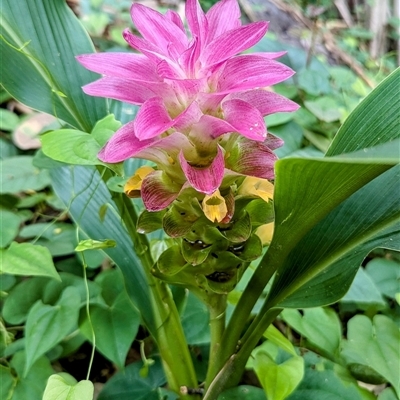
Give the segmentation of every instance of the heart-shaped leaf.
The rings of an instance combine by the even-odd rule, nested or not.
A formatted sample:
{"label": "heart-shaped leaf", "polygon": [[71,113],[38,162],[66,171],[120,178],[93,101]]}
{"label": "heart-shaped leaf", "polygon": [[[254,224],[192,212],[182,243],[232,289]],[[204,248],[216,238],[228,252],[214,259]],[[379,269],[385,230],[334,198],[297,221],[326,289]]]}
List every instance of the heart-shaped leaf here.
{"label": "heart-shaped leaf", "polygon": [[43,400],[93,400],[94,387],[92,381],[85,380],[78,382],[70,375],[66,373],[59,373],[61,374],[56,374],[49,377],[45,391],[43,395]]}

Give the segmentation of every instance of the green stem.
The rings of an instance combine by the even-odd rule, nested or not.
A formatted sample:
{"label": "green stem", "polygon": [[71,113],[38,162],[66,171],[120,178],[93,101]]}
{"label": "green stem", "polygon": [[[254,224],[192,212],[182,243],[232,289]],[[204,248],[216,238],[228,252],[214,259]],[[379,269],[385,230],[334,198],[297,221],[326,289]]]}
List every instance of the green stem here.
{"label": "green stem", "polygon": [[202,400],[214,400],[218,398],[219,394],[225,390],[238,384],[244,371],[246,363],[258,341],[259,341],[265,331],[281,311],[281,309],[271,309],[263,316],[262,321],[248,336],[247,340],[242,343],[237,353],[230,356],[214,379],[210,384],[207,391]]}
{"label": "green stem", "polygon": [[[156,329],[152,333],[157,344],[162,358],[165,372],[170,389],[180,394],[182,387],[191,388],[197,388],[198,384],[197,379],[189,349],[186,340],[178,312],[170,290],[166,284],[153,276],[151,270],[154,262],[150,250],[150,245],[146,236],[138,233],[136,229],[137,217],[136,210],[128,197],[114,192],[110,192],[135,247],[138,249],[137,254],[140,260],[147,278],[152,298],[152,303]],[[107,170],[100,170],[103,181],[107,181],[112,175],[111,171]],[[181,394],[181,399],[196,399],[200,397],[196,395],[191,395]]]}
{"label": "green stem", "polygon": [[221,368],[231,355],[235,353],[240,345],[240,339],[252,310],[263,291],[266,285],[276,271],[276,260],[270,260],[269,252],[267,252],[249,282],[241,296],[238,303],[235,308],[222,338],[223,346],[220,350],[218,357],[220,361],[219,367]]}
{"label": "green stem", "polygon": [[206,390],[219,370],[219,363],[218,356],[220,349],[222,346],[222,339],[225,328],[225,321],[226,317],[225,313],[227,304],[227,295],[217,295],[208,298],[208,306],[210,314],[210,345],[209,362],[205,385]]}

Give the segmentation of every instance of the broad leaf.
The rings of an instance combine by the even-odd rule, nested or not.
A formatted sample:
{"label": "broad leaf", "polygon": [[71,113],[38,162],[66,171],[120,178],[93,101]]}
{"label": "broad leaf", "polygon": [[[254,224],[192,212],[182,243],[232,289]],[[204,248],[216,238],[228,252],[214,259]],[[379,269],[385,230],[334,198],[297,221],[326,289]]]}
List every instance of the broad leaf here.
{"label": "broad leaf", "polygon": [[304,362],[303,358],[297,355],[288,355],[272,342],[268,341],[254,350],[252,354],[253,360],[252,364],[258,378],[267,396],[268,400],[284,400],[290,395],[303,378],[304,372]]}
{"label": "broad leaf", "polygon": [[[335,139],[327,155],[334,156],[321,159],[285,159],[277,162],[274,200],[276,215],[274,237],[267,253],[253,277],[244,295],[248,309],[260,294],[274,271],[279,268],[279,276],[275,281],[265,308],[282,300],[300,287],[304,288],[281,305],[293,307],[312,307],[336,301],[347,291],[361,261],[370,250],[379,246],[388,246],[389,237],[397,231],[396,224],[399,208],[396,192],[398,181],[398,168],[384,173],[393,163],[398,162],[399,150],[398,141],[390,145],[385,143],[399,138],[400,132],[395,126],[400,110],[400,100],[394,87],[398,86],[400,78],[400,68],[377,87],[354,111]],[[360,155],[364,150],[368,150],[364,159]],[[352,154],[338,157],[345,151]],[[382,126],[375,125],[378,118]],[[373,150],[367,146],[377,146]],[[372,180],[371,184],[363,187]]]}
{"label": "broad leaf", "polygon": [[78,292],[74,287],[69,287],[63,293],[57,305],[53,306],[46,305],[39,301],[31,308],[26,324],[25,332],[26,344],[26,353],[27,355],[24,376],[28,373],[34,362],[58,343],[66,336],[72,332],[78,321],[78,314],[80,303],[80,297]]}
{"label": "broad leaf", "polygon": [[94,387],[92,381],[85,380],[78,382],[70,375],[65,373],[61,373],[50,376],[48,380],[47,385],[45,391],[43,395],[43,400],[93,400]]}
{"label": "broad leaf", "polygon": [[320,400],[324,399],[335,400],[374,400],[375,396],[366,390],[359,387],[355,379],[350,376],[346,369],[339,365],[320,357],[313,353],[306,353],[304,357],[306,365],[304,378],[298,387],[286,400]]}
{"label": "broad leaf", "polygon": [[400,384],[399,380],[400,372],[400,349],[399,345],[400,339],[400,332],[396,324],[387,317],[383,315],[376,315],[372,321],[367,317],[363,315],[357,315],[350,320],[348,324],[348,329],[347,340],[344,344],[342,354],[348,364],[359,364],[370,368],[391,383],[398,396],[400,396]]}
{"label": "broad leaf", "polygon": [[387,305],[380,292],[377,286],[374,282],[370,275],[366,272],[364,268],[359,268],[352,284],[351,285],[349,290],[346,294],[341,300],[341,302],[346,303],[355,303],[360,309],[365,309],[371,306],[375,306],[379,309],[383,309]]}
{"label": "broad leaf", "polygon": [[303,317],[298,310],[284,310],[281,315],[285,322],[305,338],[306,338],[309,343],[332,356],[337,355],[341,338],[341,327],[339,318],[335,312],[329,308],[313,308],[303,310]]}
{"label": "broad leaf", "polygon": [[147,279],[141,265],[137,252],[144,251],[138,246],[132,245],[132,241],[127,232],[116,209],[116,207],[106,186],[101,180],[99,173],[94,169],[82,167],[69,167],[51,170],[51,174],[54,190],[65,204],[70,204],[69,211],[81,231],[89,238],[96,240],[101,240],[108,238],[115,240],[117,244],[116,248],[108,248],[103,251],[119,266],[124,275],[128,294],[138,308],[145,323],[149,329],[154,329],[153,315],[150,304],[152,304]]}
{"label": "broad leaf", "polygon": [[98,76],[86,70],[75,61],[75,56],[84,53],[92,53],[94,48],[87,34],[64,0],[4,0],[2,6],[0,49],[3,59],[8,61],[0,63],[0,74],[4,88],[14,97],[21,102],[31,107],[53,115],[81,130],[89,132],[96,122],[107,114],[105,100],[88,96],[82,92],[81,86],[95,80]]}
{"label": "broad leaf", "polygon": [[146,377],[141,376],[141,370],[143,366],[143,362],[136,362],[127,366],[123,372],[120,372],[115,375],[108,381],[99,395],[98,400],[114,400],[118,397],[118,400],[159,400],[160,398],[159,387],[165,383],[165,379],[160,361],[158,359],[153,365],[149,367],[148,374]]}
{"label": "broad leaf", "polygon": [[388,142],[400,137],[399,123],[400,103],[400,97],[398,94],[398,89],[400,85],[400,68],[398,68],[365,98],[348,118],[338,132],[333,142],[326,155],[332,156],[372,147],[378,144]]}
{"label": "broad leaf", "polygon": [[36,301],[42,298],[43,293],[45,286],[50,280],[49,278],[37,277],[33,277],[18,283],[9,293],[4,302],[2,311],[3,319],[10,324],[17,325],[25,322],[30,309]]}
{"label": "broad leaf", "polygon": [[[95,334],[96,347],[103,355],[116,364],[118,368],[123,369],[125,364],[127,354],[138,331],[140,320],[138,312],[133,307],[126,292],[125,291],[120,293],[111,306],[107,306],[95,305],[90,308],[90,316]],[[81,331],[89,341],[92,341],[92,329],[85,313],[83,320],[80,324]]]}
{"label": "broad leaf", "polygon": [[383,259],[385,258],[375,258],[369,262],[366,267],[366,271],[380,291],[384,295],[388,297],[395,298],[396,294],[400,292],[399,281],[400,283],[400,264],[398,261]]}
{"label": "broad leaf", "polygon": [[42,246],[36,245],[29,243],[21,243],[13,242],[8,249],[2,251],[1,255],[2,261],[0,271],[2,273],[6,273],[16,275],[29,275],[48,276],[60,280],[60,278],[56,270],[49,250]]}
{"label": "broad leaf", "polygon": [[23,191],[33,190],[35,191],[43,189],[50,184],[50,181],[48,171],[38,169],[32,165],[33,157],[31,156],[16,156],[14,157],[10,157],[0,161],[0,170],[2,182],[0,186],[0,193],[17,193]]}
{"label": "broad leaf", "polygon": [[241,386],[235,387],[227,390],[218,396],[218,400],[267,400],[263,390],[259,388],[252,386],[243,385]]}
{"label": "broad leaf", "polygon": [[0,209],[0,225],[2,228],[0,234],[0,248],[4,248],[9,245],[16,236],[17,236],[21,222],[21,218],[15,213],[5,209]]}
{"label": "broad leaf", "polygon": [[25,400],[34,400],[41,399],[45,388],[47,379],[54,372],[49,361],[46,357],[39,358],[33,365],[28,374],[24,377],[25,361],[25,352],[18,352],[13,357],[10,363],[10,368],[0,366],[0,399]]}
{"label": "broad leaf", "polygon": [[286,307],[312,307],[329,304],[341,298],[348,290],[361,262],[370,251],[377,247],[395,248],[399,246],[400,230],[400,204],[396,191],[400,175],[400,166],[393,168],[371,182],[340,205],[305,236],[287,257],[281,269],[282,273],[275,280],[270,292],[270,298]]}

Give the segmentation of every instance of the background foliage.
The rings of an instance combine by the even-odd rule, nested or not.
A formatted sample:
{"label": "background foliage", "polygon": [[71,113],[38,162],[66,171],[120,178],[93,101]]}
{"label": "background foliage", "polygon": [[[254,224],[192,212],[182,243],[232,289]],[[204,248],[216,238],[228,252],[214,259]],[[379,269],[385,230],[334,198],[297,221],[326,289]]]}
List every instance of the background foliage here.
{"label": "background foliage", "polygon": [[[162,388],[166,381],[157,350],[144,326],[151,332],[153,324],[146,279],[140,266],[140,255],[149,243],[137,242],[133,251],[128,233],[120,227],[121,178],[102,179],[96,155],[104,140],[136,113],[135,107],[84,95],[79,87],[97,77],[74,63],[74,55],[95,51],[86,33],[63,1],[6,1],[2,9],[1,53],[11,63],[1,63],[0,119],[1,181],[0,201],[1,293],[0,349],[1,399],[41,399],[49,375],[64,372],[49,383],[44,399],[68,388],[71,398],[90,398],[93,390],[86,377],[93,340],[91,324],[95,327],[96,355],[90,378],[103,399],[177,398],[175,394]],[[314,399],[316,390],[338,399],[365,399],[394,400],[399,394],[399,291],[400,267],[398,227],[391,225],[370,236],[371,224],[391,219],[398,210],[398,168],[382,173],[398,155],[399,141],[372,150],[369,159],[382,160],[374,166],[353,161],[367,148],[384,144],[396,137],[399,71],[395,72],[364,103],[364,126],[362,116],[348,116],[373,87],[394,69],[394,55],[387,53],[375,61],[366,50],[371,36],[349,30],[337,40],[362,68],[363,75],[316,52],[284,43],[272,34],[267,35],[252,51],[288,51],[282,60],[298,72],[292,80],[277,86],[275,90],[303,105],[298,112],[267,117],[268,130],[284,139],[286,145],[276,152],[283,159],[277,166],[277,178],[282,170],[281,187],[276,187],[282,208],[277,211],[277,224],[291,214],[291,194],[304,193],[303,202],[293,199],[299,212],[294,220],[278,231],[269,255],[286,241],[296,247],[287,254],[281,277],[265,290],[261,284],[259,301],[250,310],[253,316],[271,302],[288,307],[265,333],[265,340],[254,349],[241,385],[220,395],[220,399]],[[98,50],[128,50],[120,37],[121,29],[131,25],[128,12],[131,1],[92,1],[81,1],[79,16]],[[174,294],[200,382],[205,379],[209,338],[207,308],[194,297],[175,287]],[[365,181],[383,173],[327,215],[318,219],[320,192],[326,202],[335,202],[335,183],[341,181],[343,191],[351,178]],[[329,2],[297,2],[304,18],[325,23],[339,16]],[[52,160],[41,151],[38,136],[60,127],[60,119],[68,123],[68,139],[53,142]],[[323,255],[343,245],[336,240],[346,228],[351,252],[336,255],[336,272],[323,272]],[[257,266],[255,262],[229,297],[231,315],[245,287]],[[151,252],[160,254],[165,245],[159,232],[150,236]],[[296,271],[304,282],[297,292],[288,293],[297,284],[290,269],[293,264],[304,266]],[[320,159],[328,149],[327,157],[353,152],[350,158]],[[127,175],[141,164],[135,161],[123,165]],[[340,141],[340,136],[352,131],[358,141]],[[80,240],[95,240],[82,245],[91,251],[74,251]],[[314,6],[325,7],[320,15],[311,14]],[[319,237],[321,242],[309,244],[308,237]],[[41,20],[41,30],[33,29],[36,20]],[[314,214],[314,222],[300,211]],[[65,165],[74,156],[76,166]],[[51,144],[51,133],[42,137]],[[102,119],[111,111],[116,117]],[[311,220],[308,233],[303,224]],[[351,288],[345,285],[355,276]],[[89,306],[90,321],[85,307]]]}

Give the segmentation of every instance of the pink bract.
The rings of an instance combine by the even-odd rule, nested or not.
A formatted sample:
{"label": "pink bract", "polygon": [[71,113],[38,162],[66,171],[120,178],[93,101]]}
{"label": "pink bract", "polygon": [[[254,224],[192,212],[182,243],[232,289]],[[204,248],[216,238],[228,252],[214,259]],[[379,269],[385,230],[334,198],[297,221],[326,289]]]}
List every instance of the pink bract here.
{"label": "pink bract", "polygon": [[[251,175],[269,179],[273,179],[273,164],[276,158],[271,149],[277,147],[279,140],[268,134],[263,117],[276,112],[288,112],[297,110],[297,104],[264,88],[288,79],[294,72],[288,67],[274,60],[284,53],[259,53],[239,55],[263,38],[267,31],[268,22],[257,22],[242,26],[240,20],[240,11],[237,0],[223,0],[217,3],[205,14],[196,0],[186,0],[186,18],[189,31],[188,37],[182,20],[176,12],[168,11],[165,15],[137,3],[132,5],[131,18],[142,37],[136,36],[126,29],[123,35],[128,44],[140,53],[105,53],[80,55],[76,58],[87,69],[103,75],[100,79],[82,88],[89,95],[111,98],[141,106],[135,120],[122,127],[110,140],[98,155],[101,160],[110,163],[120,162],[132,156],[152,160],[181,187],[185,184],[189,184],[201,193],[210,194],[217,190],[223,179],[226,167],[241,175]],[[226,152],[222,138],[229,134],[239,135],[237,151],[241,158],[234,159]],[[146,178],[144,183],[146,203],[152,203],[151,199],[161,200],[148,189],[148,184],[158,182],[162,185],[161,172],[157,172]],[[163,205],[168,204],[177,197],[171,192]],[[203,155],[208,151],[212,155],[207,158]]]}

